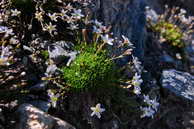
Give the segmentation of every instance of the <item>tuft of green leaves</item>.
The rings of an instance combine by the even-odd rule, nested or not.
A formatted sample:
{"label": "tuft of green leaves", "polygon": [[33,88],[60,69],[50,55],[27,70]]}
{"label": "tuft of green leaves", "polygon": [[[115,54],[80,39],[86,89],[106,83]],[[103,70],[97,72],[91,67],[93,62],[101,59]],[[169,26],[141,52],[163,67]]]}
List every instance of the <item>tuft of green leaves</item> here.
{"label": "tuft of green leaves", "polygon": [[113,61],[108,58],[106,53],[107,52],[103,50],[98,53],[96,53],[96,51],[95,47],[89,45],[82,48],[81,47],[82,51],[77,57],[74,62],[69,66],[71,67],[63,67],[62,70],[63,72],[63,76],[66,81],[67,85],[75,89],[82,89],[86,88],[87,89],[105,86],[110,84],[114,79],[113,79],[115,74],[114,71],[114,65]]}
{"label": "tuft of green leaves", "polygon": [[182,39],[183,39],[183,33],[182,33],[180,28],[177,26],[171,23],[164,21],[159,21],[158,23],[153,26],[152,27],[153,31],[156,32],[160,33],[160,34],[165,40],[166,41],[172,45],[172,46],[181,48],[184,47],[184,43]]}

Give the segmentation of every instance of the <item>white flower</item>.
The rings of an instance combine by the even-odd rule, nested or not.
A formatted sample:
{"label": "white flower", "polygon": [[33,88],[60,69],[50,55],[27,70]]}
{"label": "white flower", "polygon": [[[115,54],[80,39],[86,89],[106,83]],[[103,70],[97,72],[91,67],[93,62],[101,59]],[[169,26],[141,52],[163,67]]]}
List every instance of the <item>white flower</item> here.
{"label": "white flower", "polygon": [[91,113],[91,117],[92,116],[96,115],[100,120],[101,116],[101,113],[105,111],[105,109],[103,108],[101,108],[101,104],[98,103],[95,107],[91,107],[91,110],[94,112]]}
{"label": "white flower", "polygon": [[57,103],[57,101],[60,96],[60,94],[56,93],[58,94],[54,94],[51,90],[46,91],[48,92],[48,95],[50,98],[51,105],[55,108]]}
{"label": "white flower", "polygon": [[143,115],[142,113],[141,118],[146,117],[152,117],[153,119],[153,114],[154,116],[155,112],[152,108],[148,107],[140,107],[141,111],[143,111]]}
{"label": "white flower", "polygon": [[133,44],[130,42],[128,38],[123,35],[122,34],[123,42],[124,44],[128,44],[130,47],[134,48]]}
{"label": "white flower", "polygon": [[150,101],[150,105],[152,108],[153,109],[156,111],[158,110],[159,104],[156,100],[156,98]]}
{"label": "white flower", "polygon": [[132,84],[134,86],[140,86],[143,81],[141,78],[141,75],[138,75],[136,72],[134,77],[133,75]]}
{"label": "white flower", "polygon": [[70,27],[67,27],[68,29],[73,30],[79,29],[78,26],[80,25],[76,24],[70,24]]}
{"label": "white flower", "polygon": [[129,39],[123,35],[122,36],[122,37],[124,41],[124,43],[130,43]]}
{"label": "white flower", "polygon": [[99,22],[99,21],[95,19],[93,22],[96,26],[100,28],[105,26],[102,25],[102,22]]}
{"label": "white flower", "polygon": [[144,102],[148,104],[150,108],[151,107],[153,110],[157,111],[158,109],[159,104],[156,99],[156,98],[152,100],[153,99],[150,99],[148,95],[144,95]]}
{"label": "white flower", "polygon": [[133,90],[133,93],[137,95],[140,95],[141,93],[141,87],[139,86],[135,86]]}
{"label": "white flower", "polygon": [[180,9],[180,14],[186,14],[186,10],[184,9]]}
{"label": "white flower", "polygon": [[7,37],[11,35],[14,35],[13,30],[8,28],[9,27],[4,26],[0,26],[0,33],[5,33],[4,37],[6,38]]}
{"label": "white flower", "polygon": [[156,97],[155,99],[150,99],[148,95],[144,95],[143,98],[144,96],[144,102],[148,104],[150,107],[156,111],[158,110],[158,106],[161,105],[156,101]]}
{"label": "white flower", "polygon": [[93,32],[97,34],[101,34],[102,32],[102,30],[101,29],[96,27],[97,26],[93,26]]}
{"label": "white flower", "polygon": [[0,58],[0,65],[4,66],[7,65],[7,66],[10,65],[9,62],[9,57],[11,53],[10,51],[9,53],[9,48],[7,47],[2,46],[2,48]]}
{"label": "white flower", "polygon": [[150,101],[150,99],[148,95],[143,95],[144,99],[144,102],[149,103]]}
{"label": "white flower", "polygon": [[59,17],[63,19],[64,17],[68,17],[66,13],[68,12],[66,11],[63,9],[62,8],[60,15],[62,17]]}
{"label": "white flower", "polygon": [[21,11],[19,11],[16,9],[12,10],[14,9],[11,9],[11,14],[12,12],[11,16],[19,16],[21,13]]}
{"label": "white flower", "polygon": [[56,13],[50,14],[52,13],[48,13],[48,15],[52,21],[58,22],[57,21],[57,19],[58,17]]}
{"label": "white flower", "polygon": [[43,13],[41,12],[36,12],[35,14],[35,18],[39,21],[41,21],[39,22],[43,21]]}
{"label": "white flower", "polygon": [[73,12],[72,15],[75,19],[80,19],[85,16],[80,12],[83,10],[79,9],[78,10],[74,10],[74,14]]}
{"label": "white flower", "polygon": [[56,31],[56,25],[52,25],[51,21],[48,26],[47,24],[45,30],[49,32],[51,35],[53,31]]}
{"label": "white flower", "polygon": [[138,58],[133,56],[133,63],[136,69],[140,74],[142,70],[142,68],[141,63]]}
{"label": "white flower", "polygon": [[114,39],[108,37],[110,36],[107,34],[104,36],[102,35],[101,37],[104,43],[106,43],[110,45],[114,45],[113,44]]}
{"label": "white flower", "polygon": [[69,17],[70,16],[66,15],[66,19],[67,23],[72,24],[74,24],[75,18],[74,20],[73,16]]}
{"label": "white flower", "polygon": [[70,10],[74,9],[73,8],[70,3],[65,7],[65,9]]}

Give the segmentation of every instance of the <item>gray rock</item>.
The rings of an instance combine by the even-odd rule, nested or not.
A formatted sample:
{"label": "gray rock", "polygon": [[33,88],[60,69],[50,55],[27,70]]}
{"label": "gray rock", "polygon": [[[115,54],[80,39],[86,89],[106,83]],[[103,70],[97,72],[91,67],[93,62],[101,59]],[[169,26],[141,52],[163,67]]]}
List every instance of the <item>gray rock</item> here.
{"label": "gray rock", "polygon": [[58,118],[55,118],[57,124],[56,125],[54,128],[55,129],[76,129],[76,128],[64,121]]}
{"label": "gray rock", "polygon": [[102,128],[107,129],[120,129],[120,125],[118,120],[112,120],[108,122],[103,124],[102,127]]}
{"label": "gray rock", "polygon": [[172,58],[174,57],[172,57],[165,52],[164,52],[162,56],[161,55],[160,59],[162,62],[175,64],[177,62]]}
{"label": "gray rock", "polygon": [[161,80],[162,86],[163,88],[167,89],[171,92],[172,92],[178,96],[180,96],[189,100],[190,100],[194,101],[194,76],[190,75],[189,73],[177,71],[173,69],[169,70],[167,70],[163,71]]}
{"label": "gray rock", "polygon": [[77,54],[79,53],[77,52],[72,50],[73,45],[74,44],[63,41],[59,41],[57,42],[52,44],[48,46],[49,58],[56,64],[60,64],[62,62],[66,62],[66,65],[69,66],[71,62],[75,59]]}
{"label": "gray rock", "polygon": [[35,101],[30,101],[27,103],[31,104],[41,110],[45,112],[49,112],[48,111],[51,105],[50,102],[41,100],[33,100]]}
{"label": "gray rock", "polygon": [[112,31],[114,36],[119,38],[120,39],[122,35],[124,35],[129,38],[129,39],[134,45],[136,47],[134,51],[134,55],[141,59],[143,59],[144,53],[144,43],[146,35],[145,30],[145,25],[146,21],[145,14],[145,0],[93,0],[95,1],[91,1],[96,5],[92,8],[93,16],[93,17],[102,21],[107,26],[111,26],[112,28],[111,32]]}
{"label": "gray rock", "polygon": [[[2,109],[0,107],[0,120],[1,122],[5,122],[5,120],[4,116],[2,112]],[[0,126],[1,128],[1,124]]]}
{"label": "gray rock", "polygon": [[187,45],[185,49],[185,52],[187,56],[186,57],[188,61],[189,65],[189,68],[190,72],[194,74],[194,41],[193,41]]}
{"label": "gray rock", "polygon": [[75,127],[74,127],[68,123],[58,118],[52,116],[48,114],[29,104],[23,104],[21,105],[20,105],[17,111],[19,119],[19,121],[15,128],[16,129],[75,129]]}
{"label": "gray rock", "polygon": [[48,82],[46,81],[42,81],[33,86],[29,87],[29,90],[33,92],[44,91],[47,87]]}

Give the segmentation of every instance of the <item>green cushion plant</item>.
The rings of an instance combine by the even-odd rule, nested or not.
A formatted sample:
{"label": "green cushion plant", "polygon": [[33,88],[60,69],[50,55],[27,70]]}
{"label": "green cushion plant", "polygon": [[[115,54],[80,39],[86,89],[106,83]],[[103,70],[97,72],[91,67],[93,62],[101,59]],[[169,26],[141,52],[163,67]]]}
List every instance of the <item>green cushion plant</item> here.
{"label": "green cushion plant", "polygon": [[63,76],[68,86],[75,89],[82,89],[86,88],[87,89],[109,85],[114,79],[114,64],[112,60],[108,58],[105,50],[102,50],[97,53],[97,51],[95,47],[88,45],[87,44],[84,48],[80,48],[82,49],[80,53],[74,61],[70,66],[71,67],[64,67],[62,68],[63,74]]}
{"label": "green cushion plant", "polygon": [[178,26],[175,25],[166,21],[161,21],[159,22],[153,26],[152,25],[152,29],[156,32],[159,32],[163,39],[164,38],[166,41],[166,42],[175,47],[179,47],[180,48],[184,47],[183,36],[183,34]]}

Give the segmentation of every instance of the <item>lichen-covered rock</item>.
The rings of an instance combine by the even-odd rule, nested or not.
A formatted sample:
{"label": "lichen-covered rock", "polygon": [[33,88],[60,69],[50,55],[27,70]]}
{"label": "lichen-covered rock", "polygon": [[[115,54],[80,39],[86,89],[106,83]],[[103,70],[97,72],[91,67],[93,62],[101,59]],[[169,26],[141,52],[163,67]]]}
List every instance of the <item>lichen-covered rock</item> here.
{"label": "lichen-covered rock", "polygon": [[15,129],[75,129],[75,127],[74,127],[68,123],[58,118],[52,117],[54,116],[48,115],[48,114],[29,104],[23,104],[21,105],[20,105],[17,111],[19,119],[19,123],[16,125]]}
{"label": "lichen-covered rock", "polygon": [[169,70],[164,70],[162,74],[162,80],[161,78],[162,87],[169,90],[171,92],[172,92],[178,96],[180,96],[187,99],[194,101],[194,76],[190,75],[189,73],[177,71],[173,69]]}
{"label": "lichen-covered rock", "polygon": [[145,16],[145,0],[95,0],[91,2],[93,2],[95,6],[92,9],[93,14],[95,18],[102,20],[102,22],[104,22],[106,26],[110,26],[112,27],[112,31],[115,37],[121,38],[122,35],[124,35],[130,39],[130,40],[134,45],[136,47],[134,51],[135,56],[140,57],[138,58],[143,59],[144,51],[145,31],[145,25],[146,21]]}

